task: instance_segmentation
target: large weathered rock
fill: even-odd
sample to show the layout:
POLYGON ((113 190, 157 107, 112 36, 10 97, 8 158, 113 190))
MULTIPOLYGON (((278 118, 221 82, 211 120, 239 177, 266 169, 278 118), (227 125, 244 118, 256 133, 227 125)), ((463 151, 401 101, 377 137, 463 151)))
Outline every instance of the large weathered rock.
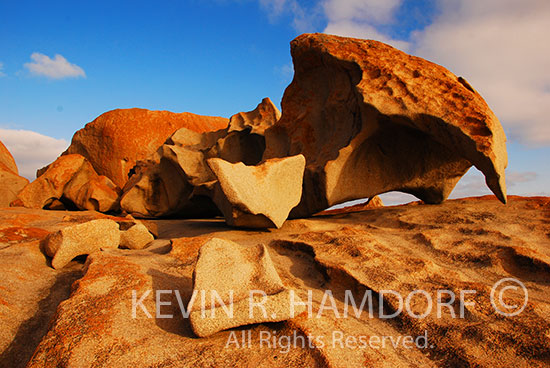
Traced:
POLYGON ((107 177, 98 175, 86 158, 77 154, 61 156, 47 168, 46 172, 24 188, 19 194, 13 204, 31 208, 51 208, 55 206, 63 206, 69 209, 94 210, 104 212, 112 211, 118 209, 118 199, 120 191, 107 177))
POLYGON ((271 159, 255 166, 246 166, 242 162, 234 164, 218 158, 209 159, 208 163, 217 178, 218 182, 214 197, 214 201, 225 217, 227 223, 232 226, 256 228, 281 227, 292 209, 299 203, 302 189, 302 181, 306 159, 301 155, 279 159, 271 159))
POLYGON ((175 113, 167 111, 153 111, 134 108, 132 109, 117 109, 104 113, 75 133, 70 146, 64 154, 80 154, 88 159, 98 174, 106 176, 121 188, 125 185, 128 179, 128 174, 138 160, 143 160, 156 151, 165 141, 172 134, 178 129, 184 127, 196 132, 212 131, 228 127, 228 118, 204 116, 188 113, 175 113))
POLYGON ((43 247, 46 254, 53 258, 51 263, 53 268, 58 269, 63 267, 67 264, 74 258, 80 255, 88 255, 99 250, 113 248, 118 248, 120 241, 120 234, 119 225, 115 221, 108 219, 99 219, 84 223, 70 226, 49 235, 44 239, 43 247))
POLYGON ((211 217, 220 213, 210 200, 213 195, 213 183, 216 179, 205 161, 210 158, 221 158, 232 163, 243 162, 247 165, 255 165, 261 161, 265 147, 264 130, 276 122, 281 114, 269 98, 264 98, 254 111, 238 113, 231 117, 228 128, 212 132, 198 133, 186 128, 179 129, 146 161, 139 162, 134 169, 135 173, 129 180, 123 191, 121 206, 126 212, 138 217, 176 216, 181 217, 211 217))
POLYGON ((346 38, 322 34, 304 34, 292 41, 291 46, 295 75, 291 85, 286 89, 282 103, 283 114, 278 123, 266 131, 266 158, 303 154, 307 161, 302 201, 290 216, 306 216, 345 201, 369 197, 389 191, 403 191, 414 195, 428 203, 439 203, 445 200, 460 178, 472 164, 485 174, 487 185, 502 202, 506 201, 504 172, 507 162, 504 132, 498 120, 480 95, 462 78, 456 76, 443 67, 417 57, 411 56, 377 41, 346 38))
POLYGON ((190 322, 196 336, 205 337, 227 329, 255 323, 284 321, 298 315, 305 310, 301 300, 296 296, 292 296, 290 290, 284 286, 272 262, 268 252, 264 245, 245 246, 226 240, 214 238, 201 247, 193 276, 194 292, 198 296, 189 304, 190 322), (200 303, 202 292, 206 296, 204 304, 200 303))
POLYGON ((18 175, 18 168, 11 154, 0 140, 0 207, 8 207, 11 202, 16 199, 18 193, 28 184, 28 180, 18 175))

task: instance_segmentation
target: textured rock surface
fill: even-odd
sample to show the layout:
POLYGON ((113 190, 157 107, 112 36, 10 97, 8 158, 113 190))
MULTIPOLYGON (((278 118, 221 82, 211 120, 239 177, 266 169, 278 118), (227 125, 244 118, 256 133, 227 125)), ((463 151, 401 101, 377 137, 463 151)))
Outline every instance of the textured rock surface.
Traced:
POLYGON ((260 104, 255 108, 257 109, 247 112, 237 113, 230 118, 229 131, 243 131, 250 128, 250 133, 263 135, 265 130, 275 124, 281 118, 281 113, 269 98, 264 98, 260 104))
POLYGON ((209 159, 208 163, 217 178, 219 185, 214 196, 214 201, 223 213, 228 224, 232 226, 256 228, 281 227, 290 212, 300 201, 302 189, 302 181, 306 159, 300 155, 279 159, 271 159, 255 166, 246 166, 242 162, 234 164, 218 158, 209 159))
POLYGON ((28 180, 18 175, 18 169, 14 160, 11 154, 0 140, 0 207, 8 207, 11 202, 16 199, 18 193, 28 184, 28 180))
POLYGON ((24 367, 32 355, 41 338, 48 331, 48 324, 55 312, 59 303, 70 296, 72 282, 81 277, 83 265, 81 261, 73 261, 60 270, 51 269, 47 256, 40 250, 40 242, 49 234, 66 227, 96 219, 111 217, 95 212, 84 211, 80 212, 50 211, 13 207, 0 210, 0 267, 2 274, 0 281, 0 367, 24 367))
POLYGON ((305 311, 302 301, 296 296, 294 300, 299 306, 292 310, 292 315, 290 306, 291 298, 290 291, 283 284, 264 245, 244 246, 228 240, 214 238, 201 246, 193 277, 193 291, 197 296, 189 305, 191 327, 197 336, 206 337, 227 329, 256 323, 285 321, 305 311), (206 296, 204 304, 199 302, 202 292, 206 296), (210 297, 213 295, 219 296, 220 301, 210 297))
POLYGON ((118 199, 120 191, 107 177, 98 175, 86 158, 77 154, 72 154, 59 157, 56 161, 49 165, 46 171, 34 181, 26 186, 19 194, 14 204, 31 208, 49 208, 64 207, 69 209, 96 210, 104 212, 115 210, 119 208, 118 199))
POLYGON ((227 127, 228 122, 227 118, 204 116, 188 113, 175 113, 167 111, 152 111, 134 108, 135 109, 116 109, 103 114, 75 133, 70 146, 64 154, 80 154, 88 159, 98 174, 106 176, 122 189, 128 179, 128 173, 135 165, 138 160, 143 160, 153 153, 163 144, 166 139, 178 129, 184 127, 197 132, 211 131, 227 127))
POLYGON ((149 231, 142 223, 138 221, 132 225, 131 223, 129 228, 123 230, 121 225, 120 240, 120 247, 124 248, 133 249, 143 249, 154 240, 154 237, 149 231))
POLYGON ((460 178, 472 164, 485 174, 487 185, 501 201, 506 202, 504 175, 507 159, 504 133, 498 120, 482 98, 466 81, 440 66, 420 58, 408 55, 380 42, 339 37, 321 34, 304 34, 292 41, 291 48, 295 72, 294 80, 285 92, 282 103, 283 115, 277 124, 266 131, 266 158, 303 154, 307 161, 302 201, 291 216, 306 216, 348 200, 364 198, 394 190, 410 193, 428 203, 438 203, 445 200, 460 178))
POLYGON ((51 234, 46 237, 43 242, 44 251, 48 256, 53 257, 51 264, 53 268, 58 269, 63 267, 76 257, 82 255, 87 255, 103 249, 118 248, 120 241, 120 232, 118 223, 109 219, 98 219, 68 227, 51 234))
MULTIPOLYGON (((254 364, 270 367, 290 366, 295 367, 320 367, 314 350, 306 348, 296 348, 283 355, 279 350, 255 344, 254 349, 243 348, 226 343, 232 331, 223 331, 211 337, 199 339, 193 333, 188 318, 183 318, 179 303, 186 307, 192 293, 192 274, 199 247, 210 239, 206 237, 174 240, 169 254, 161 254, 152 250, 132 251, 112 250, 94 254, 88 257, 85 276, 74 285, 74 291, 69 299, 62 303, 48 333, 44 337, 26 367, 56 367, 63 363, 69 366, 126 367, 214 367, 245 366, 254 364), (147 314, 155 316, 157 305, 154 294, 161 290, 172 291, 161 295, 161 301, 170 305, 159 305, 160 315, 172 315, 172 318, 149 318, 147 314), (145 295, 140 306, 136 307, 134 319, 132 306, 133 292, 138 300, 145 295)), ((283 324, 253 325, 251 336, 257 340, 261 332, 293 333, 283 324)))
POLYGON ((254 110, 237 114, 231 117, 229 125, 226 129, 201 134, 185 128, 178 129, 147 161, 139 162, 134 173, 123 190, 121 206, 125 211, 137 217, 161 217, 166 216, 189 217, 212 217, 220 213, 212 202, 213 190, 213 183, 216 179, 205 161, 210 158, 221 158, 232 163, 243 162, 247 165, 255 165, 261 161, 265 147, 264 130, 275 122, 281 115, 269 98, 265 98, 254 110))
MULTIPOLYGON (((219 220, 155 220, 161 238, 174 238, 170 247, 131 251, 118 249, 95 253, 88 257, 86 274, 74 287, 71 297, 62 303, 30 362, 28 367, 87 366, 110 367, 145 366, 205 367, 216 366, 323 366, 334 367, 367 366, 397 367, 516 366, 542 367, 550 365, 550 342, 548 335, 550 255, 548 249, 550 229, 550 198, 521 198, 510 196, 508 206, 502 207, 493 197, 447 201, 440 205, 413 204, 373 209, 362 212, 288 221, 280 230, 252 232, 228 228, 219 220), (302 300, 306 302, 308 290, 312 291, 312 316, 301 315, 287 322, 259 324, 220 332, 208 338, 194 338, 189 319, 182 317, 176 289, 183 306, 187 306, 192 294, 192 274, 199 250, 212 236, 252 247, 264 243, 283 284, 295 290, 302 300), (332 290, 338 312, 343 312, 346 290, 350 290, 358 304, 366 290, 372 290, 375 301, 382 290, 396 290, 404 296, 416 289, 425 289, 435 298, 435 289, 465 290, 472 289, 478 293, 466 297, 465 318, 451 318, 449 309, 444 306, 442 318, 437 318, 437 307, 425 319, 414 319, 405 314, 393 319, 378 318, 379 307, 374 302, 374 316, 370 318, 366 310, 357 318, 351 310, 348 318, 336 318, 332 310, 325 310, 317 317, 326 290, 332 290), (498 316, 490 302, 490 290, 497 281, 507 276, 523 281, 529 292, 529 301, 524 311, 516 317, 498 316), (392 347, 390 342, 376 348, 348 348, 330 344, 335 329, 346 336, 418 336, 428 331, 429 349, 392 347), (312 348, 290 347, 288 354, 260 343, 261 336, 270 333, 277 338, 309 335, 326 337, 324 347, 315 340, 312 348), (228 340, 249 331, 251 346, 227 345, 228 340), (132 317, 132 294, 135 289, 137 301, 148 291, 142 301, 151 318, 137 305, 136 318, 132 317), (155 318, 156 290, 173 290, 161 295, 160 313, 174 318, 155 318)), ((0 285, 8 279, 15 283, 20 272, 43 275, 48 265, 33 263, 34 272, 22 270, 25 257, 10 246, 13 268, 6 267, 0 285)), ((9 356, 15 357, 43 334, 47 321, 37 329, 19 329, 17 344, 11 346, 9 356)), ((3 312, 13 314, 14 292, 1 291, 3 312)), ((38 306, 41 296, 29 292, 23 309, 38 306)), ((16 285, 27 290, 44 282, 27 278, 16 285)), ((504 297, 508 304, 522 304, 522 295, 512 292, 504 297)), ((419 314, 423 298, 412 298, 411 308, 419 314)), ((384 310, 396 306, 392 295, 385 295, 384 310)), ((0 360, 0 365, 15 367, 27 364, 12 360, 0 360)), ((0 319, 1 324, 14 324, 13 319, 0 319)), ((52 290, 66 284, 60 281, 52 290)), ((23 311, 14 313, 21 320, 23 311)), ((455 303, 455 313, 461 306, 455 303)))

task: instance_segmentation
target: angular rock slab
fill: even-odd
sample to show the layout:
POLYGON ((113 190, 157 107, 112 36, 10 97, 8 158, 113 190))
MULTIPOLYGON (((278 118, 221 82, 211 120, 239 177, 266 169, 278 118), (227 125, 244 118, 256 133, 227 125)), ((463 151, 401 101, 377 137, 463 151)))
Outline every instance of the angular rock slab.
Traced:
POLYGON ((292 41, 291 46, 295 75, 282 100, 282 117, 274 126, 266 130, 266 158, 303 154, 307 161, 301 204, 292 212, 291 217, 308 216, 333 205, 356 199, 367 198, 390 191, 400 191, 412 194, 428 203, 439 203, 446 199, 458 181, 473 164, 485 175, 487 185, 502 202, 506 202, 504 170, 507 165, 506 138, 500 123, 481 96, 462 78, 455 75, 443 67, 420 58, 406 54, 388 45, 372 40, 364 40, 320 34, 304 34, 292 41))
POLYGON ((117 248, 120 242, 120 234, 119 225, 115 221, 108 219, 98 219, 65 228, 49 235, 44 239, 43 246, 45 253, 52 258, 52 267, 56 269, 62 268, 74 258, 80 255, 87 255, 102 249, 117 248))
POLYGON ((190 301, 188 309, 190 313, 190 323, 195 334, 200 337, 206 337, 226 329, 256 323, 285 321, 292 318, 306 310, 298 296, 291 296, 291 292, 283 284, 264 245, 244 246, 228 240, 213 238, 200 248, 199 255, 193 277, 195 298, 190 301), (213 293, 217 293, 224 305, 216 299, 211 297, 213 293), (232 315, 225 312, 224 306, 232 311, 232 315), (253 303, 260 303, 265 309, 263 310, 253 303), (200 298, 203 292, 205 296, 203 305, 200 298), (291 307, 290 301, 294 301, 294 308, 291 307), (264 293, 256 293, 251 291, 260 291, 264 293))
POLYGON ((242 163, 233 164, 221 159, 208 159, 208 164, 214 173, 219 183, 214 197, 214 201, 223 213, 228 224, 232 226, 259 228, 273 227, 280 228, 288 217, 291 210, 299 203, 302 192, 302 181, 305 164, 305 159, 303 155, 298 155, 281 159, 270 159, 256 166, 247 166, 242 163))

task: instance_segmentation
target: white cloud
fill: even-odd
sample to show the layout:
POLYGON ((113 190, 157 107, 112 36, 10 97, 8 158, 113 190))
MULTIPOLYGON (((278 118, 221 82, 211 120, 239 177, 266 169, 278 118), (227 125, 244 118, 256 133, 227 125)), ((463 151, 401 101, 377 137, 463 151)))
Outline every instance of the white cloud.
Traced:
POLYGON ((33 131, 6 129, 0 128, 0 139, 12 154, 18 166, 19 174, 32 181, 36 176, 36 170, 45 166, 52 162, 69 146, 69 142, 63 139, 57 139, 37 133, 33 131))
POLYGON ((7 75, 3 72, 4 67, 2 62, 0 62, 0 77, 3 77, 7 75))
POLYGON ((40 76, 45 76, 52 79, 75 78, 82 77, 86 77, 84 70, 80 67, 67 61, 62 55, 58 54, 52 59, 46 55, 36 52, 31 54, 32 62, 26 63, 24 65, 33 75, 40 76))
POLYGON ((546 0, 486 0, 480 1, 458 0, 443 0, 439 2, 441 13, 430 26, 414 35, 415 54, 444 65, 456 74, 464 76, 483 96, 512 137, 518 138, 524 142, 539 145, 550 145, 550 125, 547 120, 550 115, 550 74, 548 70, 550 63, 550 48, 547 35, 550 22, 550 2, 546 0))
POLYGON ((331 21, 354 20, 362 22, 371 22, 376 24, 387 23, 393 20, 393 16, 395 11, 399 6, 402 0, 325 0, 323 6, 324 10, 330 22, 331 21))
POLYGON ((408 42, 401 40, 397 40, 387 36, 377 30, 376 26, 387 23, 394 23, 394 14, 403 0, 327 0, 323 2, 323 7, 328 23, 323 32, 329 34, 351 37, 377 40, 391 45, 404 51, 408 51, 410 46, 408 42))

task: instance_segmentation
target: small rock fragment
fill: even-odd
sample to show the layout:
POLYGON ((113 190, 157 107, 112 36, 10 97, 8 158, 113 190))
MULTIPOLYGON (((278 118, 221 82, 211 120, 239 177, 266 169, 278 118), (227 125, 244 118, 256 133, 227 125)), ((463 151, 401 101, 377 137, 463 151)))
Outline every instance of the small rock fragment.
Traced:
POLYGON ((120 248, 137 249, 143 249, 150 243, 154 240, 154 237, 149 231, 142 223, 138 221, 132 226, 128 229, 120 232, 120 248))
POLYGON ((102 249, 113 248, 117 248, 120 242, 120 235, 119 226, 115 221, 108 219, 97 219, 80 224, 68 227, 51 234, 44 239, 44 251, 48 256, 53 257, 52 262, 52 267, 56 269, 62 268, 74 258, 80 255, 87 255, 102 249))

